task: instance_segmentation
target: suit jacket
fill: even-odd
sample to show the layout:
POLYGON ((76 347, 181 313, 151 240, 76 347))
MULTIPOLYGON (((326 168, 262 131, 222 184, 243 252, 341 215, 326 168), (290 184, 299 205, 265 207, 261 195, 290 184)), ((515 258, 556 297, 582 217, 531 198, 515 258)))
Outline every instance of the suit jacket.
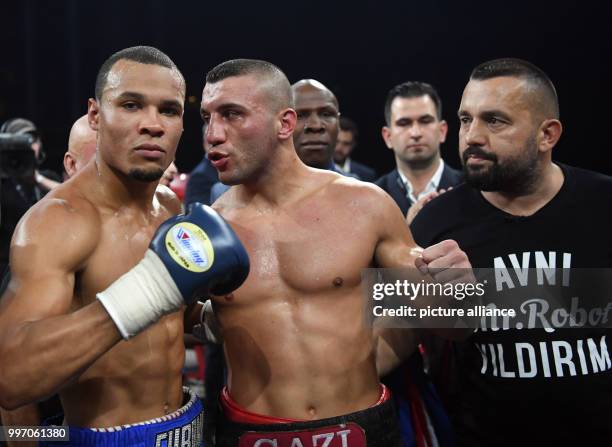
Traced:
POLYGON ((373 182, 377 179, 376 173, 373 169, 363 164, 358 162, 351 159, 350 164, 350 173, 357 175, 360 180, 368 182, 373 182))
MULTIPOLYGON (((375 183, 389 194, 399 206, 403 214, 406 215, 408 209, 412 204, 407 196, 405 187, 396 168, 392 171, 380 177, 375 183)), ((451 167, 445 163, 440 182, 438 186, 438 190, 456 186, 463 182, 463 173, 451 167)))
POLYGON ((211 188, 218 180, 217 170, 212 166, 206 156, 204 156, 203 160, 195 167, 191 173, 187 184, 184 201, 185 205, 195 202, 200 202, 207 205, 211 205, 211 188))

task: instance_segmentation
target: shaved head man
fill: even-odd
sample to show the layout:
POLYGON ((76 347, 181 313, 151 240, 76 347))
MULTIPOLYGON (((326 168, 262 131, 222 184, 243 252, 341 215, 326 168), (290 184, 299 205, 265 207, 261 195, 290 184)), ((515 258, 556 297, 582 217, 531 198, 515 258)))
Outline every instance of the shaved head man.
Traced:
POLYGON ((68 146, 68 150, 64 155, 63 164, 69 179, 88 162, 94 155, 96 151, 96 144, 97 132, 92 129, 89 125, 87 114, 79 118, 73 125, 69 135, 68 146))
POLYGON ((260 175, 267 167, 269 160, 265 157, 259 157, 259 153, 271 154, 275 147, 273 137, 279 114, 287 114, 287 110, 292 106, 292 101, 290 84, 282 72, 272 65, 261 61, 237 59, 226 63, 218 69, 210 72, 207 76, 206 84, 203 95, 213 98, 225 98, 229 92, 244 100, 240 102, 225 101, 218 106, 218 114, 222 119, 218 125, 216 120, 211 121, 207 110, 201 110, 204 126, 205 140, 204 144, 209 159, 218 172, 220 181, 227 185, 240 184, 260 175), (230 123, 239 129, 225 129, 221 124, 230 123), (232 139, 232 145, 223 144, 228 137, 232 139), (244 77, 251 79, 251 83, 241 82, 244 77), (266 132, 258 132, 259 128, 264 128, 266 132))
POLYGON ((335 96, 325 85, 313 79, 303 79, 292 85, 294 106, 297 114, 297 122, 294 132, 294 144, 299 157, 308 166, 324 169, 329 169, 333 162, 333 155, 339 130, 339 105, 335 96))
MULTIPOLYGON (((202 95, 201 114, 204 121, 205 149, 222 182, 233 186, 214 203, 214 208, 226 219, 244 243, 252 266, 245 284, 231 294, 213 296, 212 302, 219 324, 228 369, 227 384, 220 395, 221 416, 215 432, 216 447, 280 445, 330 445, 331 438, 351 447, 400 446, 399 429, 388 390, 379 383, 373 329, 364 325, 360 271, 375 264, 383 267, 416 266, 417 252, 404 219, 392 200, 380 188, 314 166, 305 156, 330 162, 338 129, 338 105, 332 93, 316 80, 302 80, 293 86, 295 109, 272 85, 288 86, 283 73, 269 62, 253 60, 232 60, 221 64, 208 73, 202 95), (354 218, 366 214, 377 218, 354 218), (352 237, 345 237, 349 225, 352 237)), ((470 265, 456 245, 450 243, 424 250, 423 259, 445 267, 452 256, 460 265, 470 265)))

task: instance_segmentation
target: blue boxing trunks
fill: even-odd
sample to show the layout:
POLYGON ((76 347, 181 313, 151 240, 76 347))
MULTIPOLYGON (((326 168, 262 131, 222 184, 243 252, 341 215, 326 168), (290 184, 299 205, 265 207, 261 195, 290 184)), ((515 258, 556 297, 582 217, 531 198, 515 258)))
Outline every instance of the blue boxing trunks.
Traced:
POLYGON ((219 398, 222 410, 221 420, 216 429, 216 447, 377 447, 397 447, 402 445, 396 413, 393 402, 387 389, 382 387, 381 398, 369 408, 353 413, 336 417, 309 421, 303 421, 272 417, 253 413, 240 407, 230 396, 226 387, 219 398))
MULTIPOLYGON (((53 446, 62 447, 70 446, 79 447, 172 447, 176 446, 195 447, 205 447, 202 436, 203 420, 203 408, 200 399, 186 388, 184 390, 187 402, 184 406, 172 413, 161 417, 142 422, 120 426, 104 428, 84 428, 69 426, 69 442, 39 442, 39 447, 53 446)), ((47 421, 51 426, 55 420, 47 421)), ((58 417, 60 424, 63 416, 58 417)))

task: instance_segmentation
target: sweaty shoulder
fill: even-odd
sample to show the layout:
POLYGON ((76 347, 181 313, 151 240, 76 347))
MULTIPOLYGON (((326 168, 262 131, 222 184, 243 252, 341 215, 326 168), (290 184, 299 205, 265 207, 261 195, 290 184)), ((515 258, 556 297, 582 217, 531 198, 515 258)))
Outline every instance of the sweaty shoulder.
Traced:
POLYGON ((220 195, 210 206, 221 215, 225 212, 227 212, 240 206, 245 206, 239 203, 236 197, 236 187, 230 187, 227 191, 220 195))
POLYGON ((35 267, 38 261, 43 262, 56 262, 60 266, 69 269, 75 269, 81 267, 97 245, 101 234, 101 221, 99 211, 91 202, 81 195, 60 186, 31 208, 21 219, 14 233, 11 245, 11 266, 17 268, 26 264, 35 267))
POLYGON ((395 202, 385 191, 375 184, 358 180, 354 178, 348 177, 333 173, 329 173, 334 176, 329 186, 331 194, 339 201, 342 201, 350 206, 359 206, 361 212, 365 212, 373 216, 378 215, 378 213, 399 213, 401 216, 401 211, 395 202))

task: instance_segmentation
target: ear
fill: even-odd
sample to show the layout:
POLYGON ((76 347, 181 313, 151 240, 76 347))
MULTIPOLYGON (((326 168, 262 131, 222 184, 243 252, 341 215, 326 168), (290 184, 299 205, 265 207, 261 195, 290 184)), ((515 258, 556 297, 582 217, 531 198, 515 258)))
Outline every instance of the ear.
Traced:
POLYGON ((278 135, 279 139, 286 140, 291 138, 297 123, 297 115, 294 109, 289 108, 283 110, 279 113, 278 124, 279 124, 278 135))
POLYGON ((63 163, 65 170, 68 175, 68 178, 71 178, 76 172, 76 161, 72 155, 68 152, 67 151, 64 155, 63 163))
POLYGON ((547 152, 552 150, 559 140, 562 133, 562 125, 560 121, 556 119, 548 119, 543 121, 538 130, 537 138, 538 148, 540 152, 547 152))
POLYGON ((88 117, 88 121, 91 129, 97 131, 98 131, 99 113, 99 105, 97 101, 93 98, 88 98, 88 112, 87 110, 88 117))
POLYGON ((386 126, 383 126, 381 131, 382 137, 386 145, 389 149, 393 150, 391 139, 391 133, 390 129, 386 126))
POLYGON ((444 143, 446 140, 446 138, 448 130, 448 125, 446 121, 442 119, 439 123, 439 127, 440 137, 439 139, 440 143, 444 143))

